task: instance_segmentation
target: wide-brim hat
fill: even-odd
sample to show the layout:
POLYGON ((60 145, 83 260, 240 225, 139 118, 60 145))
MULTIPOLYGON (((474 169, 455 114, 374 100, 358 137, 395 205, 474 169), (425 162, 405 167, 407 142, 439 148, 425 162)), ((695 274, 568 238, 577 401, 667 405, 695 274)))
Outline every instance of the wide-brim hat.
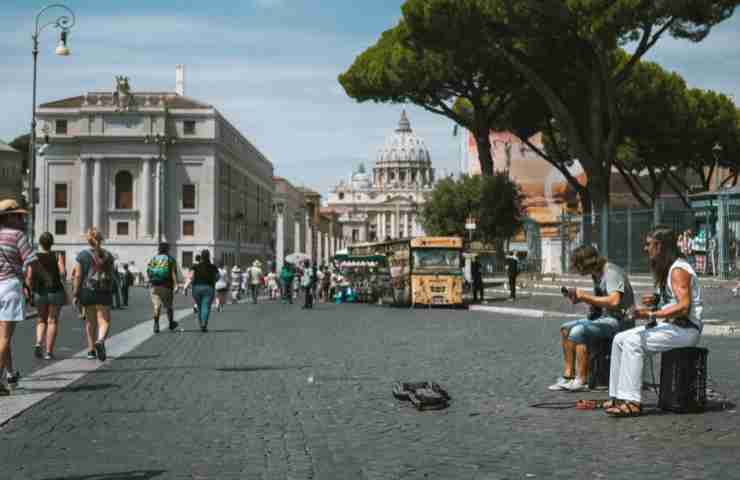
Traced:
POLYGON ((28 211, 20 207, 16 200, 12 199, 5 199, 0 202, 0 215, 15 214, 28 214, 28 211))

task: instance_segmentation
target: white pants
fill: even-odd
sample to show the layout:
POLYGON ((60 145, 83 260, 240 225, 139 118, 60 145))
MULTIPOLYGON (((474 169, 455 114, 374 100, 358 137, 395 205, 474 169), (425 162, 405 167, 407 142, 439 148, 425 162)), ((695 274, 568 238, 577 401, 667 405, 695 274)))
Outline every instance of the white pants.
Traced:
POLYGON ((621 332, 615 336, 612 344, 609 392, 610 397, 633 402, 641 402, 641 392, 643 373, 643 364, 645 355, 662 352, 677 348, 696 346, 699 341, 700 335, 699 331, 693 328, 683 328, 667 323, 662 323, 650 330, 642 326, 621 332))

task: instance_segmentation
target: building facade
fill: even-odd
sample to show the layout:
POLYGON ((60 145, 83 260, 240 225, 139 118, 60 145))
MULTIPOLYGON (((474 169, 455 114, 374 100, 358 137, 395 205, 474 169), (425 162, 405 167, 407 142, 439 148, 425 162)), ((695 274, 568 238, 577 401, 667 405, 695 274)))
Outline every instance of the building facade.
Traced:
POLYGON ((361 164, 349 181, 343 180, 329 192, 327 207, 337 214, 342 237, 345 243, 351 243, 420 236, 425 234, 419 219, 421 206, 435 183, 435 171, 432 166, 430 154, 423 140, 414 133, 404 110, 401 115, 398 127, 387 139, 384 146, 380 148, 371 173, 367 173, 361 164))
POLYGON ((160 239, 170 243, 172 255, 184 266, 190 265, 199 250, 210 249, 213 261, 229 264, 246 263, 256 258, 267 260, 273 257, 273 167, 270 161, 212 106, 185 96, 182 67, 178 66, 175 92, 132 92, 126 77, 116 77, 115 91, 97 91, 40 105, 37 110, 39 139, 47 134, 49 143, 43 157, 38 157, 36 182, 40 195, 35 224, 35 232, 51 231, 55 236, 57 249, 64 252, 69 267, 78 252, 85 247, 84 233, 91 226, 98 227, 106 237, 106 244, 122 262, 133 263, 135 270, 142 270, 148 258, 152 256, 160 239))
POLYGON ((22 185, 23 181, 22 163, 22 154, 5 143, 0 142, 0 199, 6 199, 11 198, 19 202, 23 197, 22 185))

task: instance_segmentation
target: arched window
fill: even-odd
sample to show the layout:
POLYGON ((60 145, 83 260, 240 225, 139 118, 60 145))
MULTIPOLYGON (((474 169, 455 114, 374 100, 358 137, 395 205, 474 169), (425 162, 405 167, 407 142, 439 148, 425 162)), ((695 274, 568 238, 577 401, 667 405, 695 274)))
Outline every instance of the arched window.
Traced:
POLYGON ((131 173, 127 171, 121 171, 115 175, 115 209, 133 209, 133 177, 131 173))

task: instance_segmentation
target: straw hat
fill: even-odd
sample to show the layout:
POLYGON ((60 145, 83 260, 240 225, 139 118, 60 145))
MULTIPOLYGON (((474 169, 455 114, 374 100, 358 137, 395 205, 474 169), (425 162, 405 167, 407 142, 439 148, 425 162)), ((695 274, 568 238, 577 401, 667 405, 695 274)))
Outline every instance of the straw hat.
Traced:
POLYGON ((14 199, 7 199, 0 201, 0 215, 13 214, 28 214, 29 212, 21 207, 14 199))

